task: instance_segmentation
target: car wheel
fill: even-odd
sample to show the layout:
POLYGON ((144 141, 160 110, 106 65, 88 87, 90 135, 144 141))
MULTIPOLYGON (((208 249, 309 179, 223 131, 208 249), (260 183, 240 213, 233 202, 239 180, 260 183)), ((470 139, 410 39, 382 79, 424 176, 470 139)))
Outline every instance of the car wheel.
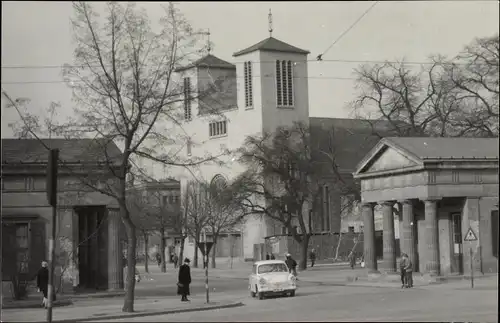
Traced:
POLYGON ((291 296, 289 297, 294 297, 295 295, 295 291, 291 291, 289 295, 291 296))
POLYGON ((264 298, 264 294, 263 292, 259 292, 257 287, 256 285, 255 289, 258 296, 259 301, 260 300, 263 300, 264 298))

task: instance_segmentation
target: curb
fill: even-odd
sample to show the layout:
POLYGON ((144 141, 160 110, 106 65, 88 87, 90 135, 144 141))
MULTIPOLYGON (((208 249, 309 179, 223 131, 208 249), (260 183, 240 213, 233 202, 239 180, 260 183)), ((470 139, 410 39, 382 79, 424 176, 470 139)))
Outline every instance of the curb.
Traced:
MULTIPOLYGON (((2 304, 2 309, 41 309, 42 307, 39 301, 37 302, 33 301, 33 303, 6 303, 2 304)), ((53 307, 61 307, 73 305, 73 301, 70 299, 66 299, 62 300, 57 300, 53 303, 53 307)))
POLYGON ((246 305, 242 302, 236 302, 234 303, 208 306, 204 307, 186 308, 182 308, 169 310, 165 310, 146 312, 127 313, 111 315, 105 315, 93 317, 80 318, 76 318, 67 320, 53 320, 53 322, 83 322, 98 321, 107 320, 124 319, 141 317, 174 314, 192 312, 204 311, 229 308, 240 307, 246 305))

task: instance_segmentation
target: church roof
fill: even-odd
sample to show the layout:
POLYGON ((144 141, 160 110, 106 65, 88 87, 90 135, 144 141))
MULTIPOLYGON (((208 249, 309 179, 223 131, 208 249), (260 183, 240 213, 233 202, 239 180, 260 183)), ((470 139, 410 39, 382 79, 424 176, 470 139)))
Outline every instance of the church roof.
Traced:
POLYGON ((270 38, 265 39, 260 42, 245 49, 239 51, 233 54, 234 57, 240 56, 249 53, 259 50, 261 51, 282 52, 294 53, 303 54, 308 54, 311 52, 296 47, 288 44, 273 37, 268 37, 270 38))
POLYGON ((222 69, 236 69, 235 65, 221 59, 211 54, 209 54, 205 56, 194 62, 190 64, 176 69, 175 72, 179 72, 185 70, 196 67, 208 67, 222 69))

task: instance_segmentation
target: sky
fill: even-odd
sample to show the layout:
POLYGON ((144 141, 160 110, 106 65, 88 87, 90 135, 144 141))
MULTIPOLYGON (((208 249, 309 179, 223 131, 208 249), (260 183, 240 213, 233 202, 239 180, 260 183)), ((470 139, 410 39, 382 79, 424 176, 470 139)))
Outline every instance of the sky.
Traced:
MULTIPOLYGON (((349 110, 346 106, 355 96, 353 70, 363 61, 405 60, 412 62, 424 62, 432 54, 455 56, 462 47, 477 37, 491 36, 498 33, 499 20, 498 1, 380 1, 337 43, 324 56, 322 62, 309 62, 309 95, 310 117, 349 117, 349 110), (329 62, 325 60, 339 60, 339 62, 329 62)), ((304 2, 182 2, 176 4, 195 28, 210 29, 214 55, 231 62, 233 53, 256 43, 268 37, 268 13, 271 8, 273 15, 273 36, 290 44, 310 51, 309 59, 313 60, 317 55, 322 53, 371 6, 373 2, 308 1, 304 2)), ((74 46, 70 25, 72 2, 14 2, 2 1, 2 87, 13 99, 23 97, 32 99, 28 107, 35 114, 48 106, 52 102, 59 102, 61 106, 60 118, 71 113, 73 106, 71 91, 62 81, 61 68, 32 68, 36 66, 61 66, 66 63, 72 63, 74 46), (8 68, 13 66, 31 67, 27 68, 8 68)), ((8 124, 20 119, 13 108, 5 109, 5 101, 2 95, 2 138, 13 136, 8 124)), ((140 2, 154 22, 159 19, 161 2, 140 2)))

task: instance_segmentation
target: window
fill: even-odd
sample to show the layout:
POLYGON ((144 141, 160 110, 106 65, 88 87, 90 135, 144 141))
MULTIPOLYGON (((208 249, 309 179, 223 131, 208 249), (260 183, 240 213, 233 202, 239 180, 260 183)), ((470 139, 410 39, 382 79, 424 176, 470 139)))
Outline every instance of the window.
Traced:
POLYGON ((227 121, 223 120, 225 121, 211 122, 209 125, 209 136, 211 137, 222 136, 227 134, 227 121))
POLYGON ((167 200, 168 196, 162 196, 162 205, 164 206, 168 205, 168 201, 167 200))
POLYGON ((188 138, 187 141, 186 145, 187 153, 188 156, 191 156, 192 152, 192 144, 191 139, 188 138))
POLYGON ((276 83, 277 105, 279 107, 293 107, 294 103, 293 80, 293 66, 291 61, 281 60, 283 61, 277 60, 276 63, 276 83))
POLYGON ((244 74, 245 94, 245 107, 252 107, 253 105, 253 96, 252 75, 252 63, 248 61, 249 62, 244 62, 244 74))
POLYGON ((29 191, 33 191, 34 189, 34 178, 32 177, 28 177, 25 179, 26 183, 26 190, 29 191))
POLYGON ((355 227, 353 226, 349 226, 348 229, 349 234, 350 233, 354 233, 355 231, 355 227))
POLYGON ((184 116, 185 120, 191 120, 192 116, 191 105, 191 84, 190 79, 191 78, 188 77, 184 78, 184 116))
POLYGON ((29 261, 29 227, 28 223, 16 223, 16 245, 17 249, 16 256, 17 268, 19 273, 29 273, 29 266, 28 268, 29 261))
POLYGON ((288 270, 287 266, 283 263, 277 263, 275 264, 264 264, 259 266, 258 269, 258 274, 261 274, 273 272, 288 272, 288 270))

